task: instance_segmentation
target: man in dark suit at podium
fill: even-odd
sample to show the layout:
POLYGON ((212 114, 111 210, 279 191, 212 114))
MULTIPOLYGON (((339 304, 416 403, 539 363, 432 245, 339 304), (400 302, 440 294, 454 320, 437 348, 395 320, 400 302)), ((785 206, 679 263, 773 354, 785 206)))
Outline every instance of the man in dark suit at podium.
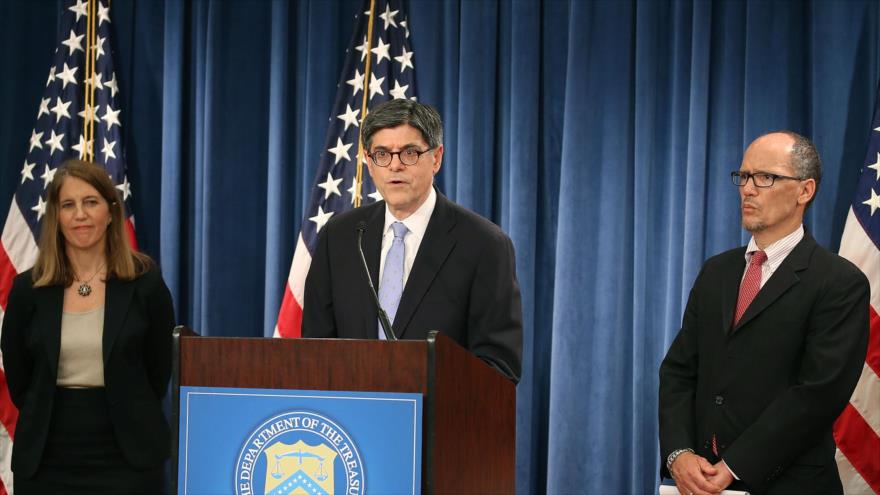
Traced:
POLYGON ((703 495, 729 488, 749 491, 754 494, 825 494, 843 493, 834 457, 833 423, 848 402, 862 370, 867 349, 869 288, 867 279, 855 265, 819 246, 802 225, 803 214, 814 197, 821 177, 821 161, 811 141, 792 132, 776 132, 759 137, 747 148, 740 169, 732 174, 733 184, 739 188, 743 227, 753 235, 748 245, 719 254, 706 261, 691 291, 681 328, 661 365, 659 399, 661 475, 674 477, 681 493, 703 495))
POLYGON ((305 285, 302 336, 312 338, 385 339, 358 247, 362 235, 363 252, 381 304, 391 322, 394 334, 400 339, 424 339, 431 330, 440 330, 515 382, 521 375, 522 325, 520 293, 516 277, 514 249, 508 236, 491 222, 443 197, 433 186, 433 177, 440 169, 444 152, 441 119, 435 108, 408 99, 395 99, 374 108, 364 121, 361 132, 368 159, 368 171, 384 200, 343 213, 331 219, 321 230, 305 285))

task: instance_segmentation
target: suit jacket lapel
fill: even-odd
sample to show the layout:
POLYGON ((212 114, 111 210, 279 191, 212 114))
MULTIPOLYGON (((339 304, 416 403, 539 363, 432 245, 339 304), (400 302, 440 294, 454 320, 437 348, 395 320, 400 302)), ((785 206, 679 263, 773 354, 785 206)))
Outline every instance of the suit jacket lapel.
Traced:
POLYGON ((396 334, 400 338, 406 332, 407 326, 425 294, 455 245, 455 239, 448 234, 456 223, 455 214, 447 199, 438 192, 436 205, 429 222, 402 294, 393 326, 396 334))
POLYGON ((810 256, 817 243, 806 231, 804 237, 785 259, 763 286, 745 312, 736 326, 735 330, 740 328, 758 315, 791 287, 799 282, 798 272, 808 267, 810 256))
POLYGON ((104 362, 107 363, 114 344, 122 331, 124 320, 130 306, 134 290, 135 284, 133 281, 126 282, 111 277, 107 281, 106 287, 104 325, 102 345, 104 362))
POLYGON ((35 313, 41 317, 42 322, 34 327, 41 328, 45 335, 43 340, 45 344, 49 363, 52 369, 52 376, 57 376, 58 369, 57 368, 60 355, 61 325, 63 306, 63 295, 64 287, 57 285, 38 289, 37 290, 42 292, 39 296, 35 298, 37 308, 35 313))
POLYGON ((722 298, 721 327, 725 333, 729 333, 732 329, 735 312, 741 280, 745 269, 745 247, 737 251, 736 259, 736 263, 731 263, 727 268, 721 281, 722 298))
MULTIPOLYGON (((367 230, 364 236, 364 255, 367 263, 374 288, 378 291, 379 285, 379 270, 381 258, 381 251, 385 212, 385 206, 382 202, 382 207, 375 207, 367 219, 367 230)), ((364 312, 364 334, 361 338, 376 338, 378 334, 378 313, 371 295, 369 295, 367 290, 363 290, 364 299, 361 303, 362 307, 367 309, 364 312)))

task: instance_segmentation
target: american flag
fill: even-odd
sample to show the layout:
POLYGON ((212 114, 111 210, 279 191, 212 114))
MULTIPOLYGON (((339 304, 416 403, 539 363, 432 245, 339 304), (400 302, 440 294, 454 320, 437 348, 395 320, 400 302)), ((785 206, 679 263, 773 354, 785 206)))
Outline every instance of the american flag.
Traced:
POLYGON ((311 198, 306 208, 274 334, 277 337, 300 337, 304 287, 319 231, 333 215, 381 199, 367 172, 365 151, 359 137, 360 124, 371 107, 391 99, 402 98, 416 98, 413 55, 409 42, 410 32, 407 18, 401 0, 365 0, 361 14, 356 15, 356 28, 348 49, 331 115, 324 150, 321 154, 311 198))
MULTIPOLYGON (((126 203, 126 210, 130 212, 131 187, 126 177, 119 89, 111 53, 111 22, 108 2, 97 0, 69 0, 64 3, 58 38, 59 43, 51 62, 45 87, 20 173, 20 181, 14 194, 0 240, 0 321, 5 311, 13 279, 17 274, 30 268, 36 260, 39 225, 45 211, 45 193, 59 165, 68 158, 86 159, 105 167, 126 203)), ((6 378, 0 366, 0 494, 12 493, 11 452, 18 413, 11 401, 6 385, 6 378)), ((129 214, 126 222, 130 239, 134 241, 133 219, 129 214)))
POLYGON ((870 284, 870 336, 867 354, 861 377, 848 405, 835 424, 834 434, 838 449, 837 461, 846 494, 880 494, 880 315, 880 229, 880 152, 880 93, 874 115, 872 129, 865 160, 853 202, 849 211, 840 246, 840 255, 855 263, 866 275, 870 284))

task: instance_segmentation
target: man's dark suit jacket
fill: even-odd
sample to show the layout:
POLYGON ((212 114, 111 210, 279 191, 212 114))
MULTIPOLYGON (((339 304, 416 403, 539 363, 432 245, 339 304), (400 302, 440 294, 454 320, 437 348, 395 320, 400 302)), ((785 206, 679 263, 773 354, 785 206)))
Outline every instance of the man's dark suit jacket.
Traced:
MULTIPOLYGON (((516 382, 521 375, 522 325, 520 293, 515 273, 515 257, 511 241, 496 225, 438 194, 436 204, 406 283, 393 324, 396 335, 402 339, 424 339, 431 330, 441 331, 516 382)), ((367 277, 357 249, 357 225, 366 222, 363 246, 371 277, 377 288, 385 214, 385 201, 380 202, 352 210, 330 220, 320 232, 305 286, 302 332, 304 337, 374 339, 378 334, 377 310, 369 292, 367 277)))
POLYGON ((706 261, 691 291, 680 332, 672 344, 660 368, 660 437, 662 476, 668 476, 664 461, 673 450, 690 447, 713 463, 718 461, 711 451, 711 438, 715 434, 720 455, 740 479, 731 489, 747 487, 752 493, 828 494, 842 492, 834 457, 833 423, 847 403, 861 374, 867 349, 869 288, 865 275, 850 262, 820 247, 807 232, 803 240, 795 247, 761 289, 735 328, 731 328, 740 284, 745 268, 744 248, 733 249, 706 261))
MULTIPOLYGON (((171 334, 175 320, 171 298, 158 269, 152 269, 133 281, 123 281, 111 278, 107 281, 104 311, 103 348, 105 390, 116 439, 127 461, 134 467, 143 469, 161 465, 170 453, 170 435, 168 423, 161 409, 161 399, 165 394, 171 371, 171 334)), ((14 279, 2 328, 2 349, 8 386, 12 400, 19 410, 11 467, 16 476, 28 478, 38 470, 48 433, 57 379, 63 300, 63 286, 33 287, 30 269, 14 279)))

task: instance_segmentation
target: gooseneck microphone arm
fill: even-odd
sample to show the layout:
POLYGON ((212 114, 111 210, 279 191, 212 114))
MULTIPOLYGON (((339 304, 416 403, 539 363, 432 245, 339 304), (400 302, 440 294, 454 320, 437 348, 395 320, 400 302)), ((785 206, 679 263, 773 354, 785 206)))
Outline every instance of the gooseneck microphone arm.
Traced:
POLYGON ((369 289, 377 311, 379 320, 387 340, 392 341, 398 340, 393 331, 392 326, 388 318, 387 314, 381 306, 378 296, 371 278, 369 268, 367 264, 362 246, 362 239, 368 225, 364 220, 357 223, 357 241, 359 254, 362 262, 369 285, 369 289))

